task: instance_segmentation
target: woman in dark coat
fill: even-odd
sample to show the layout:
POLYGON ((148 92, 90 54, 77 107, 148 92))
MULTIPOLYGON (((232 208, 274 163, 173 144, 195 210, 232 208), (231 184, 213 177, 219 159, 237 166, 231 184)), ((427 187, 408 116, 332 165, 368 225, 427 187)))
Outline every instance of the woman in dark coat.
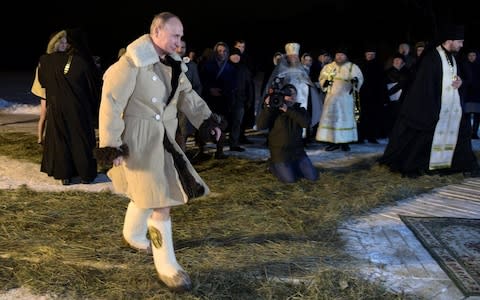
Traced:
POLYGON ((95 127, 97 123, 101 84, 100 74, 87 47, 85 34, 78 29, 67 30, 67 39, 70 49, 65 52, 56 52, 44 55, 40 59, 38 73, 40 84, 46 89, 47 107, 47 123, 41 168, 42 172, 61 180, 64 185, 70 184, 73 177, 79 176, 82 183, 91 183, 97 176, 97 165, 93 154, 96 144, 95 127))

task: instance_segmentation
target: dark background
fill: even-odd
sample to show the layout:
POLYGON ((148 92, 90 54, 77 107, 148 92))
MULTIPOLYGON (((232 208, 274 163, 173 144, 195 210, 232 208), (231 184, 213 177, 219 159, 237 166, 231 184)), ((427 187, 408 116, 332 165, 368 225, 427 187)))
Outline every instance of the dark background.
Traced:
POLYGON ((375 43, 381 59, 394 53, 398 44, 405 41, 412 45, 419 40, 432 40, 439 24, 448 23, 462 24, 466 26, 465 47, 479 47, 480 14, 470 6, 474 3, 463 0, 449 2, 424 0, 368 1, 356 0, 315 1, 300 0, 272 3, 258 1, 182 1, 146 0, 107 2, 84 0, 86 1, 40 1, 30 4, 20 1, 8 4, 12 7, 4 11, 1 24, 3 40, 0 70, 34 70, 40 55, 44 53, 50 33, 66 28, 81 27, 87 31, 93 54, 100 56, 104 69, 116 60, 118 50, 148 31, 154 14, 167 10, 177 14, 182 20, 188 48, 194 48, 199 55, 205 47, 212 47, 218 41, 224 41, 230 44, 236 39, 244 39, 247 43, 247 50, 261 69, 271 64, 274 51, 283 51, 285 43, 293 41, 301 44, 300 52, 310 52, 316 56, 319 49, 331 50, 340 45, 349 47, 351 57, 359 56, 365 45, 375 43))

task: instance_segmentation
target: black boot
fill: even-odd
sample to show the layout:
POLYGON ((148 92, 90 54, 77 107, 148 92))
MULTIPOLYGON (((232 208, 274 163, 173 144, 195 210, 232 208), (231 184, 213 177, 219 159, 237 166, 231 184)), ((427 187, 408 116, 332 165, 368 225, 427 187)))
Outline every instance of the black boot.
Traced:
POLYGON ((340 146, 336 144, 332 144, 328 145, 324 150, 327 151, 332 151, 336 150, 340 148, 340 146))

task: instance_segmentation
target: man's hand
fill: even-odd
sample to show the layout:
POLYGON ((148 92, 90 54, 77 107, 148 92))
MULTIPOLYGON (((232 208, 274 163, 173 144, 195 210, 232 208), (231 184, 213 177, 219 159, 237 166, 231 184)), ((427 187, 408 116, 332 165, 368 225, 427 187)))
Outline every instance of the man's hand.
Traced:
POLYGON ((270 95, 267 95, 264 100, 264 105, 268 107, 269 105, 270 99, 270 95))
POLYGON ((452 82, 452 87, 456 89, 457 89, 462 85, 462 81, 460 77, 458 76, 454 76, 454 78, 452 82))
POLYGON ((221 136, 222 131, 221 130, 219 127, 216 127, 212 129, 211 134, 213 137, 214 135, 215 140, 218 142, 221 136))
POLYGON ((123 156, 120 156, 116 158, 113 161, 113 166, 117 166, 121 165, 121 164, 123 161, 123 156))
POLYGON ((204 120, 198 129, 199 133, 201 139, 206 142, 208 141, 216 143, 222 138, 222 132, 227 128, 228 124, 222 116, 213 113, 209 118, 204 120))

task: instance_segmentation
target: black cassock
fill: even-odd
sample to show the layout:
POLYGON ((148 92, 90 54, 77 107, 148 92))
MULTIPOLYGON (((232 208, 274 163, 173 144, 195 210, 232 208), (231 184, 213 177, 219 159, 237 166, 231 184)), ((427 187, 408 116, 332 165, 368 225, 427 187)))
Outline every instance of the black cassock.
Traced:
POLYGON ((47 116, 44 146, 41 167, 41 171, 57 179, 67 179, 77 176, 86 181, 92 181, 97 176, 97 164, 92 152, 96 146, 95 128, 97 123, 100 94, 100 83, 98 74, 91 64, 80 55, 63 52, 56 52, 51 54, 44 55, 40 58, 39 75, 39 81, 46 90, 47 110, 47 116))
MULTIPOLYGON (((415 177, 429 172, 429 165, 431 148, 436 125, 438 121, 441 107, 442 83, 443 74, 441 58, 437 50, 433 47, 422 59, 416 72, 416 76, 409 89, 402 105, 399 116, 389 137, 389 141, 383 155, 379 160, 380 164, 387 165, 393 171, 402 173, 403 175, 415 177)), ((471 145, 471 125, 464 114, 462 114, 456 147, 453 156, 451 167, 447 169, 441 169, 436 172, 442 173, 467 172, 478 170, 479 166, 471 145)), ((462 78, 460 67, 457 74, 462 78)))

